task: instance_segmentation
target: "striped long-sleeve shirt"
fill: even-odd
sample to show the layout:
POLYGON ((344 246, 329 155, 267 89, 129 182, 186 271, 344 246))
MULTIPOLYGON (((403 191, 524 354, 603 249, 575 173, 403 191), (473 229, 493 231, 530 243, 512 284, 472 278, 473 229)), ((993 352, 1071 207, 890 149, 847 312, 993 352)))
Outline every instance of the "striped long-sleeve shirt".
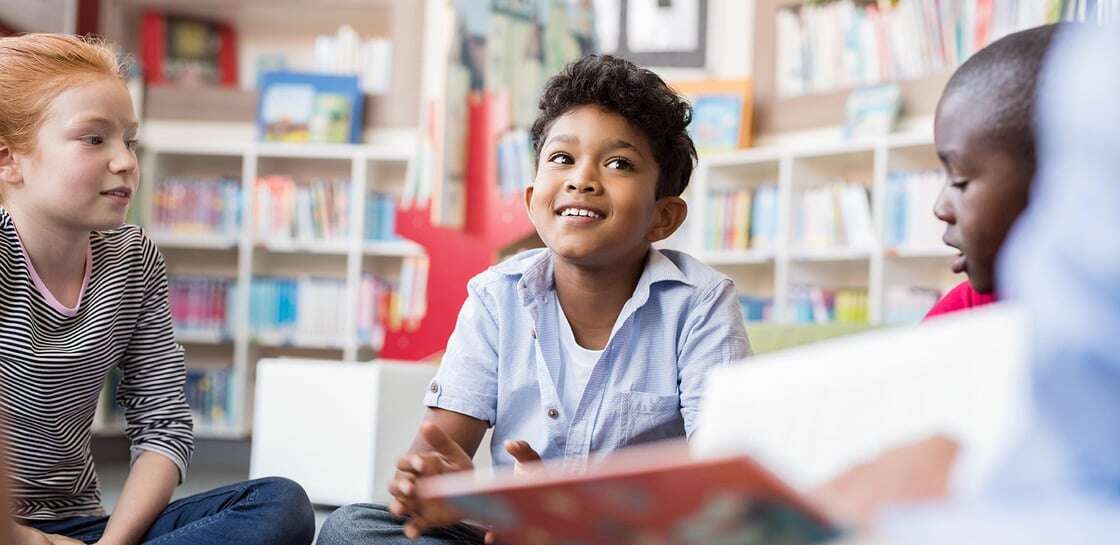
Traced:
POLYGON ((133 459, 148 450, 170 457, 184 476, 193 448, 192 418, 184 394, 185 371, 183 350, 174 340, 164 262, 156 246, 134 225, 113 230, 91 233, 85 278, 76 308, 66 308, 46 290, 24 249, 10 215, 0 207, 0 410, 5 422, 14 517, 39 520, 103 514, 99 486, 90 449, 91 426, 102 385, 113 366, 123 371, 116 398, 124 410, 133 459))

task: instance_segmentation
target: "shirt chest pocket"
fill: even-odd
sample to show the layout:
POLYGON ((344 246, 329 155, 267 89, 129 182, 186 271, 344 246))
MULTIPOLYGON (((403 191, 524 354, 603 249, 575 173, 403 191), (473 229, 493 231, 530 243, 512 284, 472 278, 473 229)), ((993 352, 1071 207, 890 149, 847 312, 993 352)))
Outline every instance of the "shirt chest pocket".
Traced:
POLYGON ((634 391, 615 393, 610 413, 619 425, 619 447, 671 438, 684 436, 684 423, 680 411, 679 395, 665 395, 634 391))

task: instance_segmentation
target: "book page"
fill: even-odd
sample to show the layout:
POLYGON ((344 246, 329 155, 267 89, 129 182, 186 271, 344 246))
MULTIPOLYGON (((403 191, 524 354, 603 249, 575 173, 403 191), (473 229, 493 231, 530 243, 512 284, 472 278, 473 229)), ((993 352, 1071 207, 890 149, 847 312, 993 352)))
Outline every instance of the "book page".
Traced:
POLYGON ((739 366, 717 369, 708 377, 699 428, 691 445, 698 456, 718 456, 745 452, 802 491, 824 483, 858 463, 869 461, 885 450, 939 433, 958 439, 963 451, 954 472, 954 488, 966 492, 978 485, 997 460, 1010 435, 1014 433, 1025 410, 1026 375, 1023 321, 1013 308, 989 308, 947 317, 913 328, 874 332, 773 354, 739 366))

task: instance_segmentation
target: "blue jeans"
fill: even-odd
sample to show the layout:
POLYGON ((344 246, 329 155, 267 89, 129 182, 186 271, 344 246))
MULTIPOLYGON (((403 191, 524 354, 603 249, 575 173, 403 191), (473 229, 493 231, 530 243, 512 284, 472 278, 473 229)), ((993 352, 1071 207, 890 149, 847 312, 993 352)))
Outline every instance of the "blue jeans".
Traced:
MULTIPOLYGON (((146 545, 310 545, 314 536, 315 525, 313 509, 305 492, 300 485, 288 479, 271 477, 234 484, 172 502, 156 519, 142 541, 146 545)), ((23 521, 28 525, 45 533, 63 535, 89 544, 101 539, 109 517, 80 516, 50 521, 23 521)))
POLYGON ((460 525, 432 530, 416 541, 409 540, 403 533, 403 520, 396 518, 384 506, 369 504, 355 504, 340 508, 330 515, 321 529, 317 545, 447 545, 452 544, 479 545, 483 544, 483 535, 472 527, 460 525))

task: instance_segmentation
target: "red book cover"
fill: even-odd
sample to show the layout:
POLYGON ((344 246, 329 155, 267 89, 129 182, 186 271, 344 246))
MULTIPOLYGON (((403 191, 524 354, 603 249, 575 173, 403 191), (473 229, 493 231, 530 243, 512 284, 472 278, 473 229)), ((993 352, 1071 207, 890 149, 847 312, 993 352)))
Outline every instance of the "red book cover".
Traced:
POLYGON ((521 474, 499 473, 491 477, 480 477, 473 473, 444 475, 420 480, 419 487, 422 498, 446 501, 468 518, 494 531, 499 543, 550 545, 577 543, 589 545, 647 544, 652 545, 696 545, 717 543, 798 545, 821 543, 839 536, 838 529, 817 510, 767 470, 745 456, 692 460, 684 443, 674 442, 629 449, 612 454, 587 470, 578 473, 545 465, 521 474))
POLYGON ((221 85, 235 88, 238 84, 237 50, 236 37, 233 27, 227 24, 223 24, 217 28, 220 46, 219 49, 219 81, 221 85))
POLYGON ((146 11, 142 17, 140 27, 140 56, 145 72, 145 81, 149 84, 216 85, 235 87, 238 79, 236 33, 232 26, 223 23, 165 14, 155 11, 146 11))
POLYGON ((147 12, 142 16, 140 32, 140 55, 144 70, 146 84, 158 84, 163 82, 166 35, 165 18, 157 12, 147 12))

